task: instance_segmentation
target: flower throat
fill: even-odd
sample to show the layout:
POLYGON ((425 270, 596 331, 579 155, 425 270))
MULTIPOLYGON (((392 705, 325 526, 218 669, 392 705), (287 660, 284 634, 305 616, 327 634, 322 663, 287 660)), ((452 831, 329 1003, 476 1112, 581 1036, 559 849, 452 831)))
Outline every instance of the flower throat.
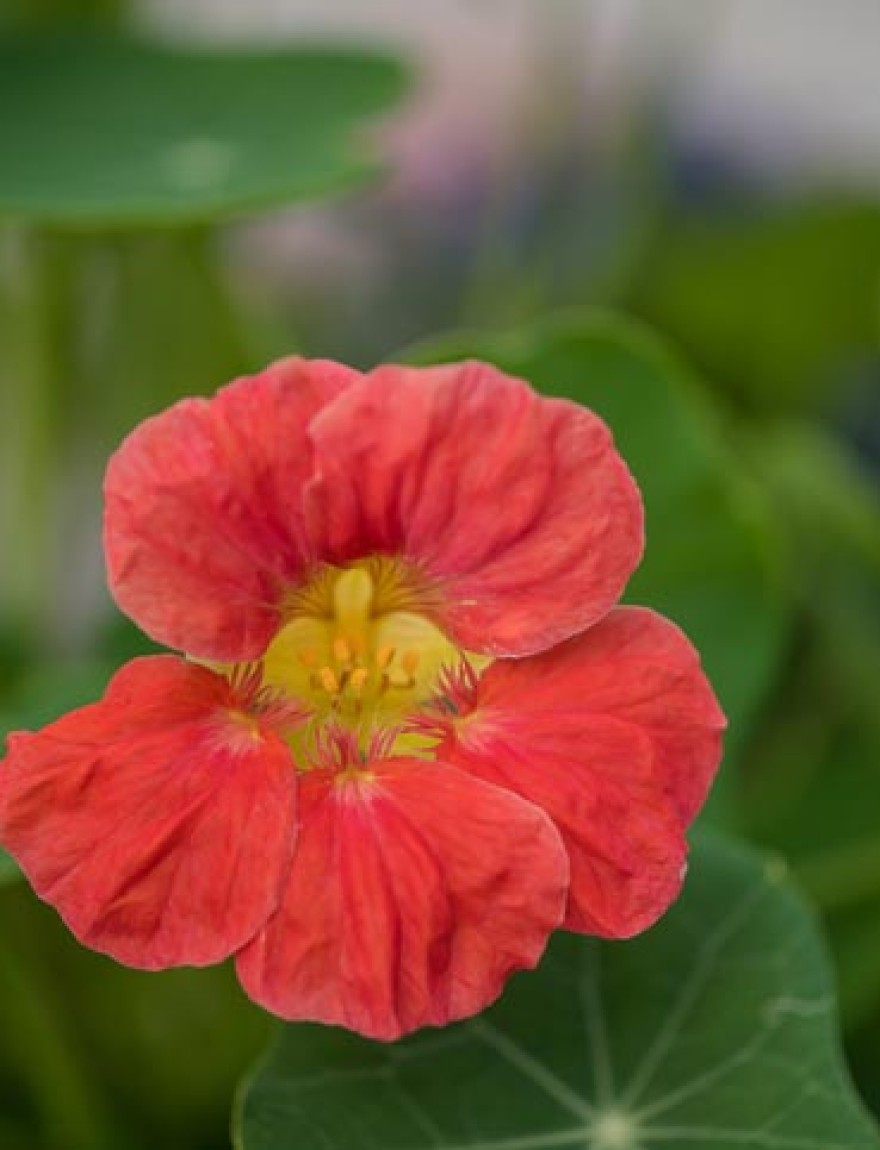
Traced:
POLYGON ((310 707, 318 720, 333 719, 356 730, 394 725, 433 697, 441 668, 458 664, 464 656, 425 615, 415 608, 420 605, 391 563, 374 561, 343 568, 324 566, 311 578, 291 603, 290 618, 269 646, 262 660, 263 685, 300 699, 310 707))

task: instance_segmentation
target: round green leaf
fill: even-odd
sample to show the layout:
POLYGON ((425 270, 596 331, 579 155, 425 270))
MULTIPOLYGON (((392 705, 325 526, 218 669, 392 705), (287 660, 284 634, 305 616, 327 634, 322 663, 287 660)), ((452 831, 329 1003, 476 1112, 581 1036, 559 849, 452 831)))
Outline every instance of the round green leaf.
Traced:
POLYGON ((538 971, 517 977, 499 1004, 479 1019, 384 1047, 337 1030, 288 1025, 239 1098, 235 1133, 239 1150, 595 1150, 879 1150, 880 1136, 846 1079, 836 1035, 834 996, 828 966, 810 914, 786 883, 783 866, 721 841, 704 840, 697 850, 684 896, 657 927, 637 940, 614 944, 559 934, 538 971))
POLYGON ((0 40, 0 215, 68 226, 101 227, 189 222, 311 197, 356 182, 376 167, 362 130, 367 121, 394 105, 405 89, 404 74, 398 62, 379 54, 306 48, 260 52, 181 50, 115 35, 82 34, 0 40))
POLYGON ((786 633, 787 611, 775 574, 777 555, 763 504, 729 457, 701 391, 680 362, 642 328, 608 315, 569 315, 532 328, 498 335, 461 334, 418 347, 414 356, 421 362, 449 361, 469 357, 487 360, 528 380, 546 394, 566 396, 595 410, 610 424, 618 446, 640 485, 646 506, 647 544, 644 559, 628 589, 627 598, 664 612, 684 627, 699 649, 730 721, 729 750, 744 736, 774 677, 786 633))

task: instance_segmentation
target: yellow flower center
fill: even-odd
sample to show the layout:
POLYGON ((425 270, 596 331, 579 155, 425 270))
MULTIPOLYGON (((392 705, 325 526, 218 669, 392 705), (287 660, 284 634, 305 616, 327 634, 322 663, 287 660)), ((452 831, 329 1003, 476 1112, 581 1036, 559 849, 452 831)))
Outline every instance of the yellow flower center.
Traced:
POLYGON ((456 665, 464 656, 427 617, 411 607, 419 605, 417 596, 407 592, 404 578, 391 561, 371 560, 345 568, 323 567, 291 601, 290 620, 280 631, 263 656, 263 684, 305 701, 314 711, 318 720, 332 718, 354 729, 394 725, 431 698, 442 666, 456 665))

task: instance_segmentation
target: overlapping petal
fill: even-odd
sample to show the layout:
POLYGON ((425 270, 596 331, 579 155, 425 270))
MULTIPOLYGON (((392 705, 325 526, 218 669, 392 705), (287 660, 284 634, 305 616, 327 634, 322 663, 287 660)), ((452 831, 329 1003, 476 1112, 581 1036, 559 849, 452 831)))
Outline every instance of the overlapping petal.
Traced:
POLYGON ((15 855, 39 896, 56 907, 79 940, 132 966, 153 969, 176 965, 206 965, 223 959, 246 943, 276 908, 295 844, 295 780, 289 748, 273 727, 276 716, 246 711, 248 702, 222 677, 170 655, 135 660, 118 672, 102 701, 72 713, 36 733, 10 735, 8 756, 0 766, 0 841, 15 855))
POLYGON ((486 364, 469 363, 431 368, 380 367, 322 411, 311 426, 317 476, 308 491, 308 522, 316 554, 338 565, 375 553, 395 556, 424 573, 440 595, 434 611, 445 630, 464 648, 496 655, 521 655, 544 649, 592 624, 614 605, 640 556, 643 536, 641 498, 602 421, 588 410, 563 400, 540 398, 530 387, 486 364))
POLYGON ((370 780, 339 782, 328 770, 304 775, 300 795, 301 831, 281 909, 236 959, 240 979, 249 996, 281 1017, 337 1023, 376 1039, 391 1040, 422 1025, 441 1025, 479 1011, 498 995, 513 970, 535 965, 564 910, 569 867, 558 834, 544 813, 516 796, 443 765, 415 759, 393 758, 367 764, 370 780))
POLYGON ((388 555, 419 576, 430 593, 424 603, 460 645, 498 655, 539 651, 595 622, 616 602, 642 551, 642 512, 638 492, 601 419, 575 404, 538 397, 528 386, 482 363, 420 369, 385 367, 365 377, 333 363, 292 359, 229 386, 211 400, 187 400, 145 423, 126 440, 108 467, 105 543, 111 588, 121 607, 157 640, 209 659, 238 660, 259 656, 283 620, 285 599, 318 563, 343 564, 376 555, 388 555))
POLYGON ((293 358, 276 363, 261 374, 235 381, 211 399, 187 399, 143 423, 128 437, 110 461, 106 478, 105 547, 110 588, 121 608, 156 641, 206 659, 237 661, 259 657, 278 628, 286 592, 301 581, 309 559, 303 534, 301 498, 312 464, 307 428, 312 416, 359 378, 359 373, 334 363, 293 358))
POLYGON ((495 662, 480 679, 467 717, 451 724, 437 753, 459 768, 522 795, 548 812, 558 827, 571 859, 571 889, 565 925, 570 929, 623 938, 646 928, 667 908, 681 887, 686 849, 683 832, 702 801, 720 758, 723 717, 691 644, 672 623, 643 608, 617 609, 591 630, 545 654, 527 660, 495 662))

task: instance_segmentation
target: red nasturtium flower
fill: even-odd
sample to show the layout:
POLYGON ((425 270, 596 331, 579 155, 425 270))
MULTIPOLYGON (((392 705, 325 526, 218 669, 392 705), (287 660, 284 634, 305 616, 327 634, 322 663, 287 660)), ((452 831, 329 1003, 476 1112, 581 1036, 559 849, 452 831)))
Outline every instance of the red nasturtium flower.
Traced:
POLYGON ((617 939, 653 924, 681 889, 686 852, 685 831, 702 802, 718 763, 723 717, 690 643, 674 625, 644 608, 614 607, 643 549, 640 493, 599 418, 572 402, 538 397, 527 385, 479 362, 422 369, 386 366, 364 375, 329 362, 289 359, 222 389, 212 400, 188 399, 137 427, 111 460, 106 479, 106 547, 110 586, 119 604, 151 637, 185 654, 138 658, 118 671, 103 698, 34 733, 13 734, 0 773, 0 840, 81 941, 130 965, 148 969, 214 963, 233 955, 246 994, 281 1017, 337 1023, 381 1040, 471 1015, 495 999, 512 970, 535 965, 555 927, 617 939))

